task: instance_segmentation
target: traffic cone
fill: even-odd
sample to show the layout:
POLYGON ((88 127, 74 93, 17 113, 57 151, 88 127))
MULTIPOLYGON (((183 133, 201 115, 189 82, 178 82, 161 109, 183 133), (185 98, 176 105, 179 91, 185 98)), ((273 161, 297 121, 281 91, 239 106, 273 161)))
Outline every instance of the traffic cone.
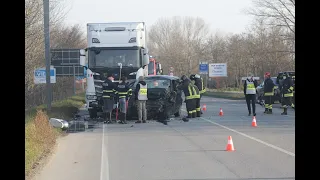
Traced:
POLYGON ((254 116, 253 115, 252 125, 251 123, 252 127, 257 127, 256 117, 254 116))
POLYGON ((235 151, 233 144, 232 138, 230 135, 228 138, 228 143, 226 149, 226 151, 235 151))
POLYGON ((223 116, 223 112, 221 107, 220 109, 219 116, 223 116))
POLYGON ((203 111, 206 111, 206 104, 204 104, 203 107, 203 111))

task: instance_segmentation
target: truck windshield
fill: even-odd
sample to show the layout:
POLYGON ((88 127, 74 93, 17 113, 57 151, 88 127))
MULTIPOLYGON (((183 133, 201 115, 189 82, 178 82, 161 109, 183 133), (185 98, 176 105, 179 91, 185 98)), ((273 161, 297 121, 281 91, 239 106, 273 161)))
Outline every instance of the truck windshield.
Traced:
POLYGON ((148 74, 150 75, 154 75, 154 61, 150 61, 148 65, 148 74))
POLYGON ((89 66, 90 68, 99 67, 118 67, 118 63, 122 63, 122 66, 133 67, 140 67, 139 64, 140 60, 139 59, 140 55, 139 50, 105 50, 103 49, 96 52, 92 50, 89 50, 89 66))

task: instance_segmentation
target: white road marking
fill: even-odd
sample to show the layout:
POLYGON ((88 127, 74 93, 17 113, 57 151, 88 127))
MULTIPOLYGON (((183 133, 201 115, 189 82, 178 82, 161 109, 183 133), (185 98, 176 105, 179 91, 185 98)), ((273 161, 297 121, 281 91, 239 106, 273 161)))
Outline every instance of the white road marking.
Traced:
POLYGON ((283 149, 274 145, 268 143, 261 140, 248 135, 235 130, 222 125, 215 122, 213 122, 207 119, 200 117, 202 119, 208 122, 223 128, 236 133, 243 136, 248 138, 265 145, 279 151, 291 156, 295 157, 295 154, 289 151, 283 149))
MULTIPOLYGON (((241 132, 235 130, 222 125, 212 121, 204 118, 203 117, 199 117, 202 119, 210 123, 218 126, 233 132, 243 136, 260 143, 272 148, 279 151, 291 156, 295 157, 295 153, 293 153, 289 151, 283 149, 274 145, 270 144, 259 139, 253 137, 241 132)), ((186 112, 187 111, 183 110, 184 111, 186 112)))
MULTIPOLYGON (((100 176, 100 180, 109 180, 109 167, 108 156, 105 146, 106 144, 107 146, 107 142, 106 143, 105 140, 105 124, 103 124, 102 127, 102 138, 101 155, 101 165, 100 176)), ((106 141, 109 139, 107 138, 106 138, 106 141)))

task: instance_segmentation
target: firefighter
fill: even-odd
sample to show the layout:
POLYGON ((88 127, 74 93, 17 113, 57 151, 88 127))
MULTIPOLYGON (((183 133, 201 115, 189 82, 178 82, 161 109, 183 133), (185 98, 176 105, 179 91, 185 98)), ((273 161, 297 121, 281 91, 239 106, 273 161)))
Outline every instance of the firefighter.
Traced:
POLYGON ((192 84, 193 83, 190 83, 193 87, 192 86, 193 90, 193 97, 194 103, 193 101, 194 107, 195 108, 193 111, 192 117, 194 118, 195 117, 201 117, 201 113, 200 100, 201 95, 199 90, 197 86, 192 84), (194 110, 196 111, 195 113, 194 110))
POLYGON ((283 98, 282 102, 282 106, 284 110, 282 114, 281 112, 281 115, 287 115, 287 110, 288 106, 292 106, 293 105, 292 100, 294 87, 293 89, 293 82, 288 73, 285 72, 283 75, 283 80, 284 78, 282 89, 283 98))
MULTIPOLYGON (((206 90, 203 80, 200 75, 196 74, 194 75, 193 73, 191 76, 190 74, 190 78, 193 82, 194 80, 194 83, 198 88, 200 92, 200 98, 199 100, 201 101, 202 96, 206 91, 206 90)), ((200 108, 200 112, 202 115, 202 112, 200 108)))
POLYGON ((264 95, 265 105, 265 109, 264 113, 268 114, 272 114, 272 100, 274 93, 274 89, 275 85, 271 79, 271 74, 268 72, 266 72, 264 76, 265 76, 264 87, 264 95))
POLYGON ((117 98, 119 102, 120 110, 119 119, 121 124, 127 124, 126 119, 126 115, 127 109, 126 105, 129 98, 132 94, 132 89, 130 89, 127 82, 126 83, 127 78, 124 76, 122 76, 121 80, 122 80, 118 85, 116 91, 117 89, 117 98))
MULTIPOLYGON (((186 118, 191 118, 192 118, 193 110, 194 112, 193 105, 193 93, 192 89, 193 89, 191 84, 191 80, 187 78, 188 77, 184 75, 181 77, 182 83, 182 85, 178 87, 183 90, 185 96, 185 100, 187 113, 188 114, 186 118)), ((189 120, 185 119, 184 121, 188 121, 189 120)))
POLYGON ((138 121, 135 122, 137 123, 146 123, 147 117, 146 101, 148 100, 147 95, 147 85, 145 81, 143 76, 141 76, 137 79, 139 80, 136 86, 135 92, 135 96, 137 103, 138 117, 138 121))
POLYGON ((251 116, 251 107, 250 102, 251 100, 253 116, 256 116, 256 108, 255 104, 256 98, 256 93, 257 81, 255 80, 254 79, 252 74, 250 77, 251 78, 247 78, 244 84, 244 92, 247 105, 248 111, 249 112, 248 116, 251 116))
POLYGON ((112 123, 112 119, 111 119, 113 107, 114 105, 114 99, 117 93, 116 90, 116 85, 112 82, 113 80, 113 75, 108 73, 107 78, 103 83, 102 85, 103 87, 103 98, 104 106, 103 111, 105 114, 105 122, 108 123, 112 123))

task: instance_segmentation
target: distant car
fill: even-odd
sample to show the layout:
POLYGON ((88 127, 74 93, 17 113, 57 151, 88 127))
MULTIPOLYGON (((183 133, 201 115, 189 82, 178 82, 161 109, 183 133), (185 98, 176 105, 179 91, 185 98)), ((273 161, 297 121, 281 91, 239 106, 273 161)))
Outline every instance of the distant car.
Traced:
MULTIPOLYGON (((177 89, 178 83, 179 85, 180 78, 175 76, 161 75, 156 75, 152 76, 145 77, 144 81, 147 83, 148 89, 147 94, 148 98, 147 105, 147 118, 150 119, 162 120, 167 119, 172 115, 178 118, 181 114, 181 108, 183 100, 182 97, 182 91, 177 89)), ((134 92, 129 100, 128 104, 128 108, 127 119, 132 120, 137 118, 137 109, 135 97, 134 92)), ((131 83, 131 86, 133 93, 138 82, 133 82, 135 83, 131 83)))
MULTIPOLYGON (((274 95, 272 99, 272 103, 273 105, 276 101, 280 101, 278 102, 281 103, 281 97, 279 85, 277 82, 277 77, 271 77, 271 79, 276 86, 275 85, 274 91, 274 95)), ((255 102, 260 103, 263 101, 264 89, 264 82, 262 82, 256 89, 257 93, 256 97, 257 101, 255 102)))

